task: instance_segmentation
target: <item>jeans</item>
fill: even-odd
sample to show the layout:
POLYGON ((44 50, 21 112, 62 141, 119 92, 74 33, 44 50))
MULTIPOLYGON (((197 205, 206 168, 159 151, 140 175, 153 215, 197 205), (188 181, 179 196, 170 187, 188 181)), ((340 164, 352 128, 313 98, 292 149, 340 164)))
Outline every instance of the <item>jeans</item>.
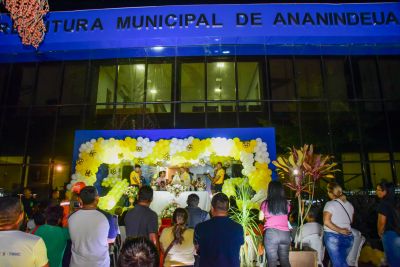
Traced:
POLYGON ((324 242, 333 266, 334 267, 348 267, 347 261, 347 257, 352 247, 354 239, 353 235, 344 235, 336 233, 328 232, 324 231, 324 242))
POLYGON ((278 263, 277 264, 279 258, 280 266, 285 267, 290 267, 289 259, 290 237, 290 231, 283 231, 275 229, 270 228, 265 231, 264 240, 264 244, 266 252, 268 267, 276 267, 278 263))
POLYGON ((382 241, 388 265, 391 267, 396 267, 400 266, 400 235, 399 235, 394 231, 385 231, 382 237, 382 241))

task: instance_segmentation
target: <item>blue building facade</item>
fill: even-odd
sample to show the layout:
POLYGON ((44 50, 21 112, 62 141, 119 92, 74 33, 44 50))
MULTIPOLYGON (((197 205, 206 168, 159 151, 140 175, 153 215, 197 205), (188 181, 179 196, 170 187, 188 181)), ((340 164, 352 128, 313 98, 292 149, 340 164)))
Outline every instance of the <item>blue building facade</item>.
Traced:
POLYGON ((39 49, 22 46, 8 16, 0 14, 0 95, 1 107, 0 140, 0 181, 8 190, 24 184, 39 187, 49 183, 61 187, 71 172, 73 138, 75 130, 106 129, 139 129, 275 127, 278 154, 284 152, 287 146, 313 143, 321 153, 333 153, 344 171, 337 177, 347 189, 372 188, 382 179, 398 182, 400 174, 399 114, 400 88, 400 3, 376 3, 316 4, 218 4, 180 5, 51 12, 46 18, 47 33, 39 49))

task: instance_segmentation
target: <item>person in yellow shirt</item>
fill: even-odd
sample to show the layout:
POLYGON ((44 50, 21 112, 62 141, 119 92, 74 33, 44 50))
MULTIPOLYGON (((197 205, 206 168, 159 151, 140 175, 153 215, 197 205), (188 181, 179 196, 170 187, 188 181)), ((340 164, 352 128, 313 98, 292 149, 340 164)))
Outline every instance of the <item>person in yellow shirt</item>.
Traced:
POLYGON ((215 169, 214 173, 214 177, 211 177, 208 173, 208 175, 211 179, 213 185, 213 193, 216 192, 221 192, 222 190, 223 182, 224 184, 225 171, 222 167, 222 163, 220 162, 218 162, 215 169))
POLYGON ((137 164, 135 166, 134 172, 133 170, 130 174, 130 183, 131 185, 140 187, 142 186, 141 179, 141 166, 137 164))

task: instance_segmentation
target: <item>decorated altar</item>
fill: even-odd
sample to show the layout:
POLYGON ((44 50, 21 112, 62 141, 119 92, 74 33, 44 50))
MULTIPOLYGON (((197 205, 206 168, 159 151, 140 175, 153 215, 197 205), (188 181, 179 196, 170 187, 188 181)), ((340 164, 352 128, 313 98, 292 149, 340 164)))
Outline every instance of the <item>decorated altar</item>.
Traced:
POLYGON ((272 177, 271 160, 275 158, 275 134, 273 128, 236 128, 222 129, 194 129, 103 131, 76 131, 75 138, 73 162, 74 170, 71 181, 66 188, 71 189, 75 184, 80 183, 96 186, 101 196, 99 207, 106 210, 112 210, 118 205, 124 205, 123 196, 130 183, 130 175, 134 170, 135 165, 141 165, 141 173, 142 183, 151 185, 155 189, 161 189, 153 186, 160 173, 164 172, 165 179, 171 183, 176 179, 178 171, 185 174, 186 180, 185 185, 191 187, 182 191, 179 196, 167 191, 155 191, 152 207, 159 213, 161 209, 174 200, 184 207, 191 188, 197 183, 207 183, 206 191, 195 191, 200 197, 200 207, 205 210, 210 210, 210 182, 205 173, 213 175, 215 166, 220 161, 228 177, 247 177, 251 188, 256 192, 265 192, 268 184, 272 177))

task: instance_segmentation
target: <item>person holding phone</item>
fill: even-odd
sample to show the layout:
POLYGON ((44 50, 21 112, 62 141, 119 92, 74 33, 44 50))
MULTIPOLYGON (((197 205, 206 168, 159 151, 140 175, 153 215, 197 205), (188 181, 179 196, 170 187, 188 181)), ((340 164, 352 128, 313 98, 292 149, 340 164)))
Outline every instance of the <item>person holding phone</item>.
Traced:
POLYGON ((214 177, 210 177, 212 176, 208 173, 206 174, 211 180, 213 187, 213 192, 221 192, 222 190, 223 182, 224 184, 225 171, 222 166, 222 162, 218 162, 214 171, 214 177))

